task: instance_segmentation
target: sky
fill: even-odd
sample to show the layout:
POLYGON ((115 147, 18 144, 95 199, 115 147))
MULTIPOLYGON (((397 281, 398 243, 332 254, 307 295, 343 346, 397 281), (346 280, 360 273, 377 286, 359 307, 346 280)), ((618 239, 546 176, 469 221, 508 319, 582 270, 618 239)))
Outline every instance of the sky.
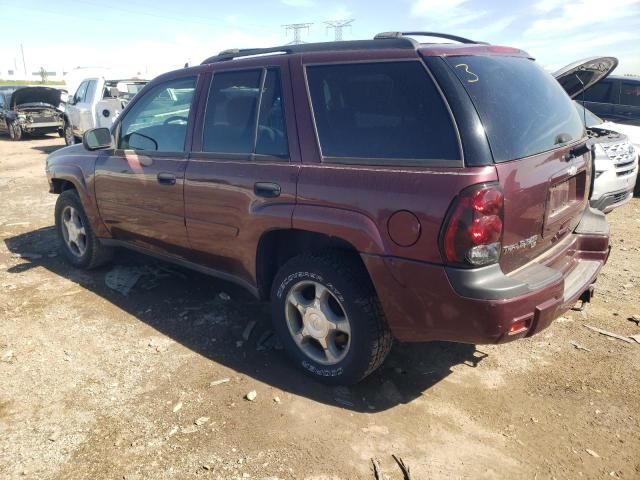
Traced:
POLYGON ((308 32, 301 33, 304 41, 331 41, 334 35, 323 22, 330 20, 354 19, 352 27, 344 31, 344 39, 367 39, 382 31, 411 30, 444 32, 501 45, 509 45, 526 50, 548 70, 553 71, 578 59, 598 55, 619 57, 618 74, 640 74, 640 0, 544 0, 525 2, 502 0, 397 0, 393 1, 273 0, 266 2, 255 0, 218 1, 190 0, 56 0, 30 0, 26 2, 1 2, 0 7, 0 73, 17 66, 18 72, 22 70, 21 44, 28 71, 46 70, 68 71, 76 67, 106 67, 140 73, 149 77, 181 67, 187 62, 195 64, 224 49, 282 45, 293 39, 291 32, 286 32, 282 25, 292 23, 312 23, 308 32))

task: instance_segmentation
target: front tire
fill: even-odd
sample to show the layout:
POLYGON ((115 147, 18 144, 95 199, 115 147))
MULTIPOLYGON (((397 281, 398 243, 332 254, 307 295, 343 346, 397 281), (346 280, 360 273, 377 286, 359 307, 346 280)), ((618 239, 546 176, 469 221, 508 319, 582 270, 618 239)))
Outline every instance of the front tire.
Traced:
POLYGON ((355 384, 377 369, 384 361, 392 345, 392 338, 371 281, 365 269, 357 257, 339 251, 323 255, 304 254, 289 260, 280 270, 274 280, 271 295, 273 324, 290 358, 308 374, 325 383, 345 385, 355 384))
POLYGON ((74 135, 72 126, 69 121, 64 120, 66 121, 64 123, 63 136, 65 140, 65 143, 67 146, 76 144, 76 139, 74 135))
POLYGON ((10 122, 8 125, 9 135, 11 140, 14 141, 20 141, 23 137, 23 131, 20 125, 19 125, 14 122, 10 122))
POLYGON ((87 218, 76 190, 70 189, 61 193, 56 201, 55 216, 56 229, 63 253, 68 262, 77 268, 89 270, 100 266, 111 260, 113 254, 112 249, 101 244, 94 233, 87 218))

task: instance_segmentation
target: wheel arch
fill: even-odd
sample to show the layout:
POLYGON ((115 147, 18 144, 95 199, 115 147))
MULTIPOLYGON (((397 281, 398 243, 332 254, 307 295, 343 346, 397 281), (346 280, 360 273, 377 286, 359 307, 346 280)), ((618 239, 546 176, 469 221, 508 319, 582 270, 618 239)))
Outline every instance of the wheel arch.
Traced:
POLYGON ((331 251, 341 251, 351 254, 361 263, 366 272, 366 267, 360 256, 359 250, 349 241, 340 237, 328 235, 324 233, 315 231, 298 229, 275 229, 263 233, 258 243, 256 254, 256 281, 260 299, 265 300, 269 299, 272 283, 280 267, 292 258, 304 253, 319 253, 331 251))

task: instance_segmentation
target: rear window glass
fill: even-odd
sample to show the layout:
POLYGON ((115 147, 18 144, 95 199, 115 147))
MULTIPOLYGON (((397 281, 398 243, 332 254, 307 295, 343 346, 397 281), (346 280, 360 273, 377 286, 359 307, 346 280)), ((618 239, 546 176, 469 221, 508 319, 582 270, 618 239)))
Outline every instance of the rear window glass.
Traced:
POLYGON ((500 162, 521 158, 550 150, 562 144, 577 140, 584 136, 584 129, 582 121, 571 100, 556 80, 533 61, 525 58, 498 56, 458 56, 446 58, 450 65, 468 92, 478 111, 489 141, 495 161, 500 162))
POLYGON ((457 137, 449 114, 438 91, 421 62, 406 62, 368 63, 310 66, 307 70, 309 88, 323 157, 341 158, 347 164, 350 158, 360 163, 391 163, 395 161, 458 160, 460 156, 457 137))
MULTIPOLYGON (((584 100, 586 101, 602 103, 608 103, 610 100, 610 94, 612 86, 612 82, 603 80, 597 83, 584 92, 584 100)), ((581 97, 579 94, 578 98, 580 98, 581 97)))

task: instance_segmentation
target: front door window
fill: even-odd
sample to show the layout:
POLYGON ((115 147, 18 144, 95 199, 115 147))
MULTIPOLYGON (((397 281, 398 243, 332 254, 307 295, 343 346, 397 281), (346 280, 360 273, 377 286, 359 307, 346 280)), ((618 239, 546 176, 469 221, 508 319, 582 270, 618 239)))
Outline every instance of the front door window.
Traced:
POLYGON ((134 105, 122 120, 121 124, 118 148, 125 149, 165 152, 184 152, 188 120, 196 83, 196 77, 189 77, 174 80, 158 85, 146 93, 134 105))

